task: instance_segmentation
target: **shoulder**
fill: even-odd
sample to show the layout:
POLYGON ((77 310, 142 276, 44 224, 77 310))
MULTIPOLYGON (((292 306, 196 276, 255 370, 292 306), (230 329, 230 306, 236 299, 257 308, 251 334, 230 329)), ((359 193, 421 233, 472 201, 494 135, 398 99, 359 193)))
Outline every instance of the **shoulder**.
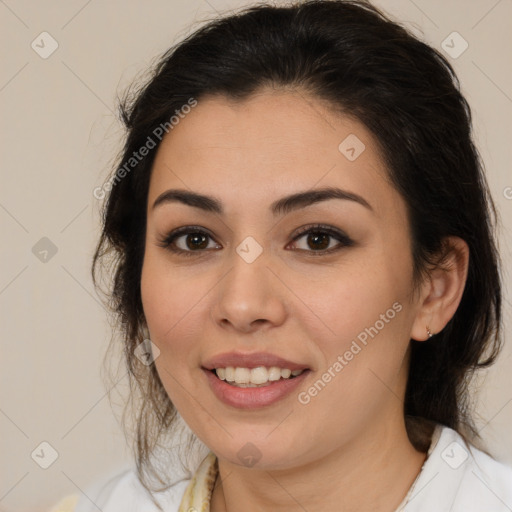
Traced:
MULTIPOLYGON (((104 512, 134 512, 142 510, 146 512, 161 512, 152 500, 150 494, 142 485, 134 468, 130 468, 116 474, 107 480, 103 480, 92 485, 80 495, 67 496, 48 512, 96 512, 100 510, 104 512)), ((153 494, 153 496, 162 508, 167 512, 177 512, 183 495, 190 480, 185 478, 172 484, 167 490, 153 494)))
POLYGON ((455 430, 439 425, 435 430, 429 454, 412 492, 406 512, 430 512, 431 510, 457 512, 485 511, 490 512, 506 512, 512 510, 512 467, 499 462, 467 442, 455 430))
POLYGON ((208 448, 198 441, 190 444, 186 429, 183 434, 178 434, 175 444, 165 450, 158 466, 163 473, 162 478, 169 483, 168 489, 150 494, 142 484, 138 476, 136 464, 133 460, 128 465, 122 466, 97 476, 93 483, 81 488, 79 493, 65 498, 49 512, 110 512, 162 512, 177 512, 183 497, 192 477, 199 466, 209 452, 208 448), (154 502, 158 503, 160 509, 154 502))

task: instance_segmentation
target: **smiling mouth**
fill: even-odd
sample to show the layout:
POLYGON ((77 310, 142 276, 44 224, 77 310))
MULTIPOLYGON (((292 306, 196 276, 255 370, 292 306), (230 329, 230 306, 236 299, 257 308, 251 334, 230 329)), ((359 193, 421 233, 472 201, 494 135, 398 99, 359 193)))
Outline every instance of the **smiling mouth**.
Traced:
POLYGON ((266 367, 262 366, 254 368, 237 367, 229 366, 225 368, 216 368, 210 371, 219 379, 234 387, 245 388, 266 387, 282 380, 291 380, 302 374, 307 369, 296 370, 292 370, 275 366, 271 367, 266 367))

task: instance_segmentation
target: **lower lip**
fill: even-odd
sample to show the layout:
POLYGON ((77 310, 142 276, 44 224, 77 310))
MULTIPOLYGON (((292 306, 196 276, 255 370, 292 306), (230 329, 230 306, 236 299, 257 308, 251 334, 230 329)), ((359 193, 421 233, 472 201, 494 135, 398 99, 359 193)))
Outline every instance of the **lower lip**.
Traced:
POLYGON ((203 369, 208 379, 210 387, 219 400, 230 406, 243 409, 255 409, 271 405, 291 394, 304 380, 309 372, 308 369, 298 376, 291 379, 282 379, 273 382, 267 386, 243 388, 233 386, 219 379, 213 371, 203 369))

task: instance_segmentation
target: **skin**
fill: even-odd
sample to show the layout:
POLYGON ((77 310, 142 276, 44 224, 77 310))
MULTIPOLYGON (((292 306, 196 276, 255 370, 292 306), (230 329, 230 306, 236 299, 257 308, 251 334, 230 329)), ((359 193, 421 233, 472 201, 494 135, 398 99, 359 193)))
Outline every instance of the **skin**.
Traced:
POLYGON ((263 90, 240 103, 219 96, 204 98, 164 139, 156 155, 149 188, 145 255, 141 280, 142 301, 151 338, 161 352, 155 363, 168 395, 192 430, 218 457, 220 474, 212 495, 212 512, 237 510, 242 502, 246 511, 283 510, 393 511, 403 499, 425 461, 425 454, 415 450, 407 436, 403 416, 410 339, 427 340, 427 325, 434 334, 443 329, 459 305, 467 273, 468 246, 460 239, 449 238, 448 271, 436 268, 414 290, 410 233, 404 200, 390 184, 375 138, 359 121, 335 113, 330 106, 297 90, 263 90), (311 371, 298 391, 272 405, 255 410, 241 410, 221 403, 211 390, 200 365, 216 354, 233 351, 268 352, 308 366, 311 371), (310 388, 351 346, 352 341, 397 302, 403 307, 307 405, 299 402, 297 394, 310 388), (277 217, 270 212, 271 203, 289 194, 330 186, 359 194, 371 205, 371 210, 352 200, 329 199, 277 217), (222 216, 174 201, 152 208, 156 198, 169 189, 181 189, 214 196, 224 205, 222 216), (354 244, 341 247, 335 237, 327 238, 328 248, 339 247, 335 252, 322 253, 307 234, 293 241, 298 228, 319 222, 345 232, 354 244), (174 253, 160 243, 174 229, 189 225, 201 227, 211 235, 198 250, 185 234, 174 242, 191 256, 174 253), (365 150, 352 162, 337 147, 351 133, 365 143, 365 150), (249 264, 235 250, 247 236, 252 236, 263 250, 256 260, 249 264), (262 458, 252 467, 246 467, 236 455, 248 441, 255 445, 262 458))

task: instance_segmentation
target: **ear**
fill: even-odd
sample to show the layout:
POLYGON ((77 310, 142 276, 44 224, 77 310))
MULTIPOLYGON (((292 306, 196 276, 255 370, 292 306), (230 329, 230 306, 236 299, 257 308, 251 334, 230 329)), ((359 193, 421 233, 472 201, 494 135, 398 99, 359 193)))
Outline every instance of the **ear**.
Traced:
POLYGON ((461 300, 466 283, 469 259, 469 249, 467 243, 459 237, 452 236, 444 239, 444 249, 439 261, 429 272, 422 284, 418 304, 418 310, 412 326, 410 338, 420 341, 429 340, 428 328, 433 335, 441 332, 455 313, 461 300))

